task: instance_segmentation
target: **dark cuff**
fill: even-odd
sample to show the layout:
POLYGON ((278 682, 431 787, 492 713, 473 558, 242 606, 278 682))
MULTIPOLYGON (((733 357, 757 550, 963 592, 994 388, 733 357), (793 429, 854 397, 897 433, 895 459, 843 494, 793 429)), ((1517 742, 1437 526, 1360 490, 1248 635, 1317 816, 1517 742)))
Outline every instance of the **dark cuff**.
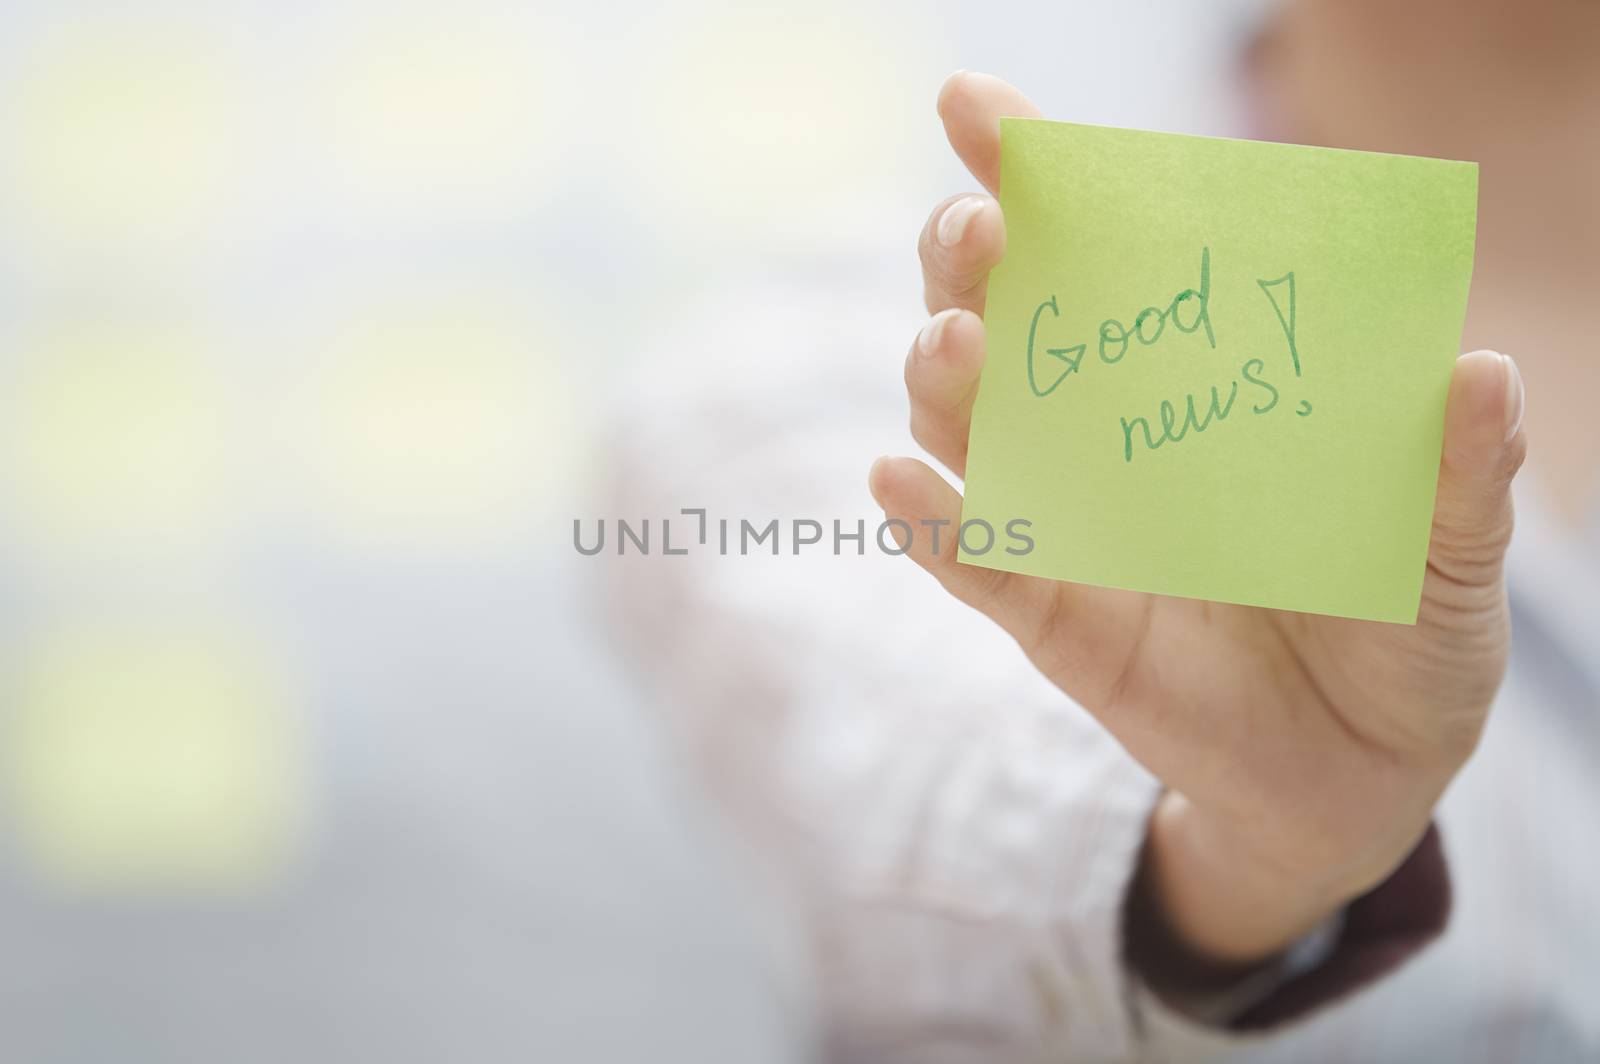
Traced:
POLYGON ((1450 880, 1437 827, 1431 824, 1414 850, 1387 880, 1347 906, 1338 940, 1323 963, 1288 981, 1228 1024, 1229 1029, 1247 1031, 1277 1026, 1337 1000, 1391 972, 1440 935, 1447 923, 1451 904, 1450 880))

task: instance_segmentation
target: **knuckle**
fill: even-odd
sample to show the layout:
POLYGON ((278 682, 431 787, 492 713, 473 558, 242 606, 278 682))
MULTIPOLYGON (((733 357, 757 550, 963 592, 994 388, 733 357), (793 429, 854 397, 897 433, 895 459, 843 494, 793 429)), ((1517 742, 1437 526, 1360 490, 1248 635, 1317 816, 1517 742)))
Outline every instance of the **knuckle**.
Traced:
POLYGON ((957 252, 938 243, 935 234, 943 213, 953 204, 969 196, 959 193, 939 203, 930 214, 918 237, 918 252, 923 274, 925 303, 932 313, 951 306, 975 310, 981 303, 988 275, 988 265, 958 262, 957 252))
POLYGON ((926 423, 926 416, 919 404, 913 401, 909 419, 909 429, 914 442, 925 450, 932 450, 926 423))
POLYGON ((949 253, 941 249, 934 253, 927 278, 950 297, 950 305, 969 307, 971 299, 987 279, 987 272, 982 270, 960 269, 953 264, 949 253))
POLYGON ((910 433, 917 445, 946 464, 950 464, 956 452, 949 425, 946 420, 930 413, 924 405, 914 403, 910 417, 910 433))
POLYGON ((1467 587, 1480 587, 1498 582, 1501 571, 1503 559, 1511 541, 1514 523, 1507 507, 1505 511, 1492 517, 1471 522, 1444 521, 1435 523, 1430 550, 1431 565, 1440 575, 1453 583, 1467 587))
POLYGON ((959 579, 962 585, 960 597, 974 608, 992 618, 998 619, 1002 612, 1009 575, 1000 571, 959 563, 956 543, 953 538, 943 552, 953 579, 959 579))

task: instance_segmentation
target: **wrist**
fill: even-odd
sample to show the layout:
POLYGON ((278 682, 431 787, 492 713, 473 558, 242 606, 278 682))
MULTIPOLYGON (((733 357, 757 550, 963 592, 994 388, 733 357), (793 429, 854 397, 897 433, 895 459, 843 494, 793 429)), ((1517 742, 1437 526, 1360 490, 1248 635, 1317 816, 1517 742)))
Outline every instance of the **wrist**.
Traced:
POLYGON ((1190 973, 1236 973, 1272 958, 1381 882, 1400 864, 1427 826, 1431 803, 1421 806, 1416 817, 1399 816, 1351 849, 1335 845, 1326 839, 1280 838, 1269 825, 1240 825, 1217 818, 1171 790, 1163 795, 1153 812, 1130 903, 1152 930, 1145 941, 1177 968, 1190 973))

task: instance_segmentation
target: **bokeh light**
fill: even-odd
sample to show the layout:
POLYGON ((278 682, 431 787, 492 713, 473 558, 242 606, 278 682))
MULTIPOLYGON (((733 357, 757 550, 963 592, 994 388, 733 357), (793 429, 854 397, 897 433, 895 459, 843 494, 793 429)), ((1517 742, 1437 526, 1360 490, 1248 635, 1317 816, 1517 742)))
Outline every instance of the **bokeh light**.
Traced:
POLYGON ((302 494, 310 520, 336 543, 379 553, 502 550, 525 541, 533 517, 550 513, 554 494, 568 486, 581 461, 586 434, 574 405, 562 338, 527 310, 485 294, 453 295, 426 290, 386 296, 336 322, 289 403, 284 435, 293 467, 284 472, 302 494))
POLYGON ((641 79, 651 90, 635 99, 633 159, 644 179, 635 186, 649 207, 649 223, 697 246, 709 241, 815 250, 825 246, 855 246, 880 233, 882 216, 874 209, 908 181, 929 140, 922 135, 932 113, 930 84, 937 85, 938 53, 909 51, 903 43, 904 27, 893 11, 829 1, 798 6, 716 5, 676 12, 649 29, 641 79))
POLYGON ((164 630, 139 623, 66 628, 31 640, 21 671, 8 678, 3 746, 10 811, 29 866, 41 880, 75 890, 254 890, 284 873, 301 841, 306 768, 301 726, 286 674, 256 642, 209 625, 164 630))
POLYGON ((11 393, 0 397, 6 416, 0 430, 11 489, 5 497, 25 540, 40 557, 129 557, 132 551, 192 554, 215 537, 226 519, 231 488, 227 478, 225 391, 218 376, 216 353, 192 324, 147 316, 109 314, 66 318, 41 327, 23 343, 11 393))
POLYGON ((130 256, 164 255, 212 241, 238 180, 238 86, 227 64, 225 42, 194 21, 91 18, 56 23, 22 49, 1 135, 0 172, 9 172, 12 239, 28 235, 36 259, 58 266, 70 255, 92 253, 125 263, 130 256))
POLYGON ((304 84, 315 154, 327 157, 341 209, 360 219, 380 220, 388 227, 410 228, 525 213, 541 200, 541 191, 558 162, 555 150, 572 110, 561 104, 572 88, 570 44, 549 15, 502 6, 479 9, 467 17, 453 8, 364 4, 347 14, 317 76, 304 84))
MULTIPOLYGON (((0 936, 12 949, 0 977, 0 1059, 401 1059, 544 1060, 792 1060, 804 1055, 809 983, 750 957, 745 894, 648 708, 654 696, 600 630, 604 563, 571 550, 571 522, 619 516, 616 406, 645 422, 784 369, 801 381, 812 335, 886 365, 888 392, 919 312, 912 239, 936 198, 973 184, 944 145, 932 103, 953 66, 1013 71, 1048 104, 1117 106, 1078 117, 1135 121, 1184 94, 1128 76, 1112 38, 1137 39, 1161 71, 1198 45, 1177 0, 1033 8, 1034 32, 970 5, 507 2, 163 0, 77 5, 14 0, 0 5, 0 936)), ((750 570, 737 594, 770 605, 807 584, 799 569, 773 579, 750 570)), ((762 462, 760 452, 681 451, 668 434, 660 462, 762 462)), ((781 437, 782 404, 740 413, 781 437)), ((825 442, 789 438, 795 455, 825 442)))

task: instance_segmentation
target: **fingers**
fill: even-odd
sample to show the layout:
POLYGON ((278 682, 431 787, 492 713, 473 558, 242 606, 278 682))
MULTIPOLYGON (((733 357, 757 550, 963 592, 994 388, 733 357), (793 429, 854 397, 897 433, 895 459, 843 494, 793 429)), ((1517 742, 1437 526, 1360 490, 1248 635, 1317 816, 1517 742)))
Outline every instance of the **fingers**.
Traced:
POLYGON ((911 411, 911 433, 916 442, 960 477, 965 475, 971 414, 985 355, 985 331, 981 319, 970 311, 952 308, 935 315, 921 330, 906 359, 905 380, 911 411))
POLYGON ((1027 647, 1049 611, 1049 597, 1059 585, 1031 577, 962 564, 956 560, 961 517, 961 496, 935 472, 921 461, 909 458, 879 458, 869 473, 869 488, 888 519, 903 521, 906 528, 895 531, 908 556, 933 575, 953 596, 982 611, 1027 647))
POLYGON ((947 199, 934 208, 919 237, 918 247, 924 278, 925 303, 931 314, 956 307, 982 314, 984 306, 988 273, 1000 262, 1005 250, 1005 231, 998 202, 983 194, 964 194, 947 199))
MULTIPOLYGON (((1118 704, 1150 628, 1152 596, 1093 588, 959 562, 962 498, 932 468, 912 458, 879 458, 869 472, 869 488, 889 521, 900 521, 900 527, 890 526, 906 554, 931 574, 956 598, 982 612, 1011 635, 1045 676, 1097 715, 1118 704)), ((970 547, 983 551, 988 543, 988 533, 974 520, 970 547)))
POLYGON ((960 158, 992 195, 960 195, 944 201, 933 210, 919 237, 919 254, 923 268, 926 305, 931 314, 954 307, 983 313, 988 272, 1002 259, 1006 243, 1003 222, 995 199, 999 182, 999 119, 1006 115, 1038 117, 1038 109, 1009 84, 987 75, 958 72, 946 80, 939 93, 938 109, 949 140, 960 158))
POLYGON ((1523 387, 1519 372, 1511 359, 1488 350, 1463 355, 1456 364, 1448 399, 1444 443, 1429 558, 1430 597, 1444 596, 1447 603, 1469 608, 1501 593, 1502 562, 1513 529, 1511 483, 1525 456, 1526 440, 1522 431, 1523 387))
POLYGON ((937 107, 944 124, 949 142, 973 175, 993 194, 999 194, 999 119, 1004 116, 1040 117, 1039 109, 1013 86, 993 76, 962 71, 950 76, 940 90, 937 107))

